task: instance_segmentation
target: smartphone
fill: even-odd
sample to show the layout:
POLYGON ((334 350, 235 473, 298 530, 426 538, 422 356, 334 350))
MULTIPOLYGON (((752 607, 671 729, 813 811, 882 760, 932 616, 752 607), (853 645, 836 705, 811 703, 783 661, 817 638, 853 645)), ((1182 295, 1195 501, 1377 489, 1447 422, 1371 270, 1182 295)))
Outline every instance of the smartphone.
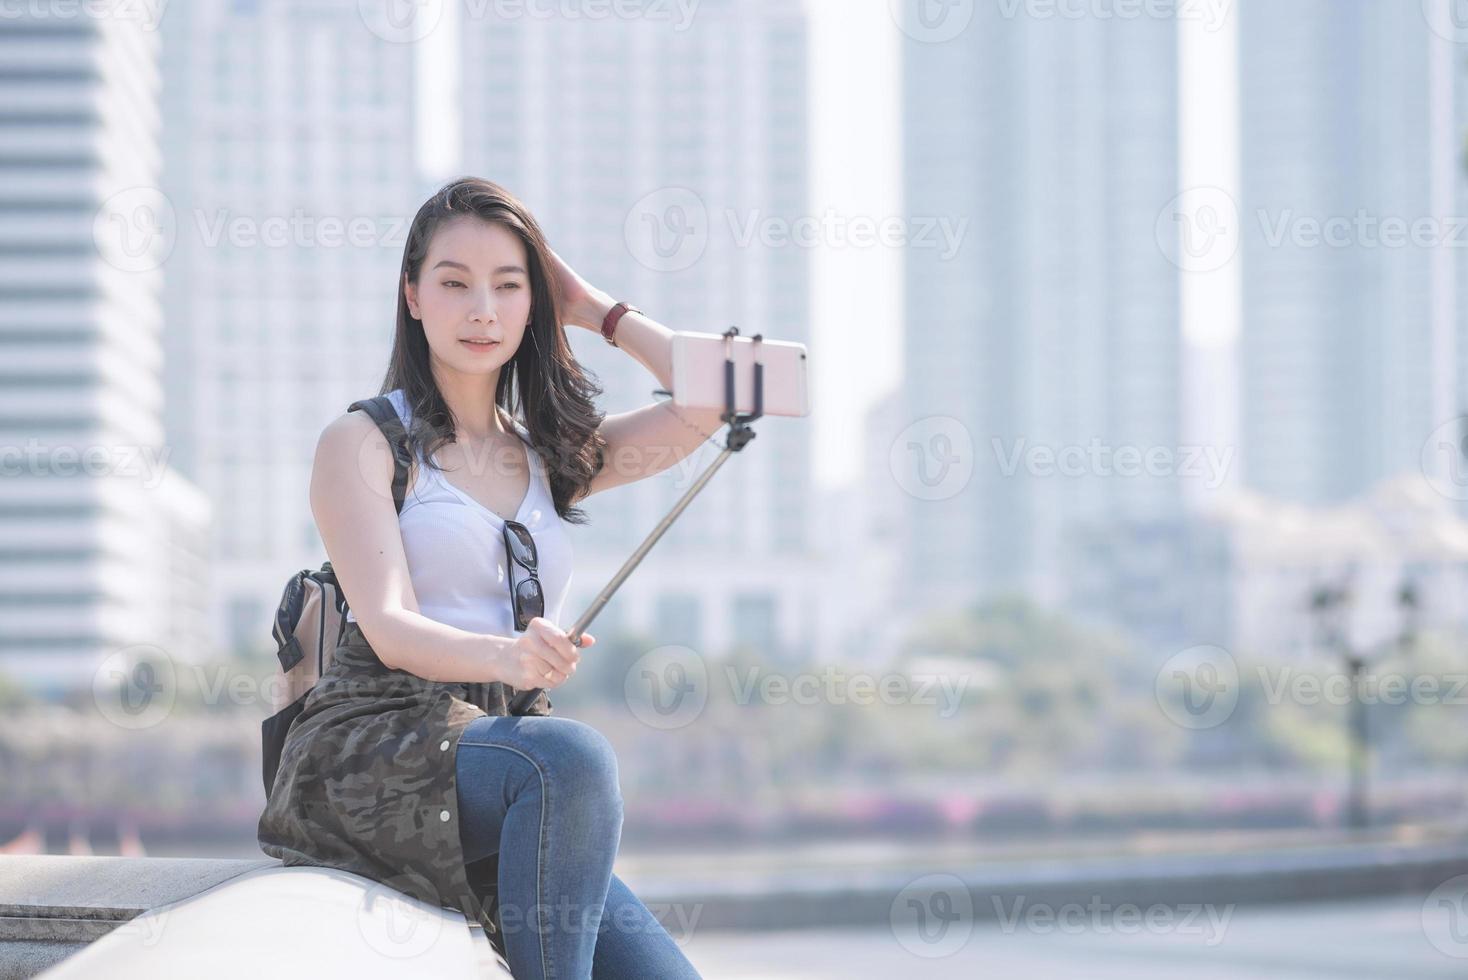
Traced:
POLYGON ((754 411, 754 366, 757 357, 763 368, 763 414, 769 416, 804 416, 809 414, 809 405, 806 346, 790 341, 762 340, 757 344, 743 333, 727 340, 722 334, 677 331, 672 339, 673 403, 678 406, 722 409, 726 407, 726 361, 732 356, 734 366, 735 410, 743 414, 754 411))

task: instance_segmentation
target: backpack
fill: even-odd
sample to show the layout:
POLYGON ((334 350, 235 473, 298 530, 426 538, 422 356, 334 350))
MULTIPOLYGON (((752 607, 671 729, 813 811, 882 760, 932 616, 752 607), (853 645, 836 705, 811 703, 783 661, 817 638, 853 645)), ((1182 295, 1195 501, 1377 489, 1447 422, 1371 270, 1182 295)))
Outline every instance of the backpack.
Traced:
MULTIPOLYGON (((283 747, 291 725, 302 712, 307 696, 331 664, 344 632, 348 606, 329 560, 316 569, 303 569, 288 579, 274 616, 272 636, 276 643, 280 672, 268 687, 271 715, 262 724, 262 772, 267 800, 273 787, 283 747)), ((401 512, 407 484, 409 455, 405 427, 386 395, 352 402, 347 411, 365 410, 385 435, 394 455, 393 498, 396 511, 401 512)))

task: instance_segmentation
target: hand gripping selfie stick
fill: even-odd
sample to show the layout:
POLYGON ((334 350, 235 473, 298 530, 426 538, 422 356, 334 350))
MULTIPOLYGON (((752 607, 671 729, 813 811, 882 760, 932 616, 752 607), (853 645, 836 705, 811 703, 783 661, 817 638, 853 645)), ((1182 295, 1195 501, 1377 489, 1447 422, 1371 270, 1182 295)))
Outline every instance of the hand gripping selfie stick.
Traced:
MULTIPOLYGON (((568 635, 574 646, 579 647, 582 633, 660 538, 732 453, 742 450, 756 434, 747 424, 763 416, 763 365, 760 359, 761 334, 752 335, 754 362, 754 409, 752 413, 738 413, 735 409, 735 381, 733 351, 733 339, 738 333, 738 328, 732 326, 723 334, 726 344, 725 385, 726 391, 725 410, 721 415, 722 421, 730 425, 725 448, 698 478, 629 558, 577 621, 568 635)), ((510 702, 510 714, 519 715, 528 709, 543 689, 536 688, 519 692, 510 702)))

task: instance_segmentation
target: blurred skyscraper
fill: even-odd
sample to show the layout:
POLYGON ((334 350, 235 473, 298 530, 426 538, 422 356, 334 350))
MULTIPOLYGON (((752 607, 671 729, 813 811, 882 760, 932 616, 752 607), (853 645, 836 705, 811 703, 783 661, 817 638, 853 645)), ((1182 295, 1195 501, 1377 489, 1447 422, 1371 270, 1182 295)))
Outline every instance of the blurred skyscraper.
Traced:
POLYGON ((1335 503, 1364 492, 1379 480, 1418 469, 1429 433, 1464 407, 1457 392, 1454 265, 1468 269, 1446 249, 1461 248, 1468 228, 1453 230, 1464 180, 1454 171, 1462 131, 1453 132, 1453 89, 1463 89, 1463 49, 1432 31, 1421 4, 1384 4, 1369 0, 1247 0, 1239 5, 1241 103, 1243 312, 1240 358, 1242 460, 1245 485, 1276 499, 1305 504, 1335 503))
POLYGON ((881 665, 899 654, 911 624, 900 601, 901 579, 910 532, 906 520, 902 489, 892 475, 891 448, 903 423, 901 390, 894 390, 875 401, 857 426, 861 448, 858 480, 819 495, 813 527, 821 569, 820 633, 823 645, 829 643, 833 658, 845 663, 860 662, 881 665))
MULTIPOLYGON (((734 324, 742 334, 809 343, 809 249, 788 231, 807 215, 807 19, 801 2, 704 0, 684 23, 677 5, 629 5, 628 17, 571 18, 528 4, 514 15, 460 13, 464 170, 504 184, 532 208, 556 250, 591 282, 638 306, 673 330, 718 333, 734 324)), ((654 630, 661 640, 694 644, 716 653, 729 642, 794 653, 814 643, 819 586, 810 557, 811 464, 808 421, 769 417, 756 422, 757 438, 705 488, 591 628, 654 630)), ((577 567, 566 615, 577 616, 723 445, 723 430, 696 455, 655 478, 590 498, 584 505, 593 523, 577 532, 577 567)), ((588 332, 572 331, 573 349, 607 389, 601 404, 611 414, 642 406, 659 385, 640 363, 588 332)))
MULTIPOLYGON (((911 499, 912 538, 904 566, 911 607, 947 606, 998 593, 1019 592, 1052 603, 1061 595, 1066 541, 1074 524, 1111 515, 1168 515, 1180 507, 1179 482, 1170 475, 1125 475, 1135 454, 1162 454, 1163 470, 1179 468, 1179 272, 1158 247, 1153 224, 1178 189, 1178 82, 1176 24, 1169 18, 1041 17, 1023 5, 974 5, 971 21, 954 32, 918 19, 904 25, 905 210, 910 220, 969 218, 970 226, 962 249, 952 258, 935 248, 907 248, 905 422, 939 427, 942 442, 913 438, 914 451, 937 453, 970 439, 974 472, 961 491, 934 499, 911 499)), ((967 6, 952 5, 949 16, 961 17, 967 6)))
POLYGON ((164 20, 165 190, 178 214, 178 245, 167 267, 169 437, 177 455, 215 502, 221 518, 214 530, 218 569, 214 614, 224 641, 256 648, 267 646, 273 608, 289 573, 325 559, 309 505, 309 478, 316 440, 324 426, 356 399, 376 394, 386 366, 394 325, 396 284, 408 223, 430 190, 415 175, 414 43, 404 43, 399 24, 387 18, 389 4, 344 4, 313 0, 264 3, 206 0, 169 6, 164 20))
POLYGON ((175 471, 163 427, 161 268, 172 240, 167 204, 157 192, 159 117, 158 39, 141 6, 37 5, 10 9, 0 21, 0 164, 6 175, 0 195, 0 463, 0 669, 25 686, 52 694, 68 687, 132 680, 126 661, 108 661, 122 673, 97 670, 110 656, 131 648, 159 648, 184 661, 205 653, 208 501, 175 471))

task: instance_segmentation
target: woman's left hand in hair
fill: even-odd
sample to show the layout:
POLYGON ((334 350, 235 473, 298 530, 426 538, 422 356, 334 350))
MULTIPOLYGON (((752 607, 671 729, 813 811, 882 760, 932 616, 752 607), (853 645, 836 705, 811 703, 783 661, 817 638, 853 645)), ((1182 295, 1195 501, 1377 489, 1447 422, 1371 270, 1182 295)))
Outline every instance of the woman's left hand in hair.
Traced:
POLYGON ((562 319, 566 323, 587 329, 599 331, 606 315, 615 303, 608 295, 590 284, 575 272, 554 250, 547 246, 550 263, 550 271, 557 281, 561 300, 563 304, 562 319))

